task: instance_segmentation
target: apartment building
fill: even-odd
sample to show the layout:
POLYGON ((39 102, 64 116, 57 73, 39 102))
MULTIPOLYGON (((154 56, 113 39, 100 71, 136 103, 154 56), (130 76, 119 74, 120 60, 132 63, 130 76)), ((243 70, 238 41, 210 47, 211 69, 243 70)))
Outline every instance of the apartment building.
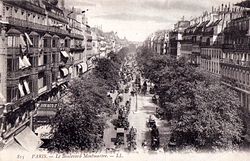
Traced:
POLYGON ((250 1, 243 1, 243 2, 236 4, 242 8, 233 9, 236 14, 231 15, 233 19, 229 22, 224 31, 223 57, 220 63, 222 79, 223 83, 234 88, 239 94, 241 101, 242 106, 244 107, 245 111, 250 111, 250 82, 249 63, 250 59, 249 52, 250 54, 249 43, 250 27, 249 23, 250 13, 249 9, 250 9, 250 1))
POLYGON ((0 73, 0 130, 1 144, 4 149, 9 149, 16 146, 28 150, 33 150, 37 148, 41 145, 41 141, 32 131, 37 126, 33 126, 33 123, 37 125, 39 120, 35 117, 43 114, 35 111, 42 103, 47 107, 54 108, 50 102, 56 102, 61 96, 68 84, 71 78, 79 75, 81 71, 82 63, 85 49, 83 31, 81 22, 65 10, 64 0, 50 2, 43 0, 0 0, 0 27, 1 31, 0 48, 0 64, 1 68, 0 73))
POLYGON ((182 20, 180 21, 178 21, 174 26, 174 30, 171 31, 169 35, 169 46, 170 54, 172 57, 179 58, 181 55, 181 42, 183 38, 182 37, 185 29, 190 26, 190 21, 182 20))
POLYGON ((162 30, 158 31, 152 34, 148 37, 144 43, 144 47, 145 46, 149 48, 156 53, 162 55, 170 54, 169 43, 169 31, 167 30, 162 30))

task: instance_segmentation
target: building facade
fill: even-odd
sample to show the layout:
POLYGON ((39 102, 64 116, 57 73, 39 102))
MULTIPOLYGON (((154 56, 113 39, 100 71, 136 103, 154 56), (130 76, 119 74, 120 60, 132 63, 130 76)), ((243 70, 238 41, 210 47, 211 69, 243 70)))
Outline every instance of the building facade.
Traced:
POLYGON ((22 0, 0 0, 0 26, 1 32, 0 47, 1 45, 0 64, 1 68, 0 73, 0 130, 1 144, 7 149, 16 145, 20 145, 27 150, 35 150, 31 148, 38 148, 41 143, 39 139, 31 130, 34 130, 33 119, 36 115, 35 111, 40 101, 45 102, 56 101, 60 98, 71 79, 78 76, 81 72, 80 68, 84 55, 85 48, 84 43, 83 29, 81 27, 81 23, 75 17, 65 10, 63 0, 58 2, 49 2, 44 0, 38 1, 22 0), (25 144, 27 139, 31 139, 29 145, 25 144))

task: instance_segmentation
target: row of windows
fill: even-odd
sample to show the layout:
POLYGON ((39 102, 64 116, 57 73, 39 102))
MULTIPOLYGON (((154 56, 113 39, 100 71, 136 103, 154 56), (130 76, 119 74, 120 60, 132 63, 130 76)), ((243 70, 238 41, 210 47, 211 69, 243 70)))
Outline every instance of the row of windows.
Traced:
POLYGON ((24 77, 19 80, 19 85, 16 87, 7 87, 7 102, 10 102, 15 101, 24 96, 25 95, 29 94, 34 91, 32 84, 32 80, 28 77, 24 77))
MULTIPOLYGON (((39 39, 38 37, 34 37, 30 36, 30 39, 33 45, 33 47, 42 47, 46 48, 55 47, 70 47, 71 41, 70 39, 60 39, 60 42, 58 38, 52 38, 46 37, 39 39)), ((21 46, 19 45, 26 46, 23 36, 8 36, 7 43, 8 47, 19 47, 21 46)), ((75 40, 74 44, 77 46, 82 46, 82 41, 76 40, 75 40)))
POLYGON ((236 27, 240 30, 244 30, 242 31, 247 30, 248 30, 249 26, 249 20, 242 20, 244 21, 232 22, 231 25, 232 26, 236 27))
MULTIPOLYGON (((45 19, 47 18, 43 15, 39 14, 29 11, 19 8, 8 5, 4 5, 3 10, 3 16, 6 17, 14 17, 22 20, 26 20, 31 22, 39 24, 44 25, 46 24, 45 19)), ((66 28, 66 24, 63 24, 59 21, 54 19, 48 18, 48 25, 55 25, 62 24, 62 27, 64 27, 65 30, 66 28)), ((55 14, 60 17, 63 17, 63 13, 53 12, 55 14)))
POLYGON ((3 16, 8 17, 14 17, 20 19, 29 21, 35 23, 45 25, 45 16, 43 15, 37 14, 33 12, 32 12, 22 9, 16 7, 8 6, 10 5, 5 5, 5 7, 3 7, 3 16))
MULTIPOLYGON (((55 52, 53 53, 45 53, 41 54, 38 56, 31 56, 27 55, 26 57, 27 57, 31 65, 30 67, 36 67, 44 65, 47 65, 53 63, 59 63, 59 58, 61 59, 60 61, 62 61, 66 63, 68 60, 63 58, 62 56, 59 57, 59 54, 55 52)), ((10 72, 14 72, 20 70, 19 66, 20 64, 20 60, 18 59, 22 57, 16 57, 14 58, 7 58, 7 71, 10 72)), ((79 53, 80 60, 83 54, 79 53)))
POLYGON ((240 37, 236 36, 238 37, 230 35, 225 35, 225 44, 249 44, 250 42, 250 38, 244 37, 240 37))

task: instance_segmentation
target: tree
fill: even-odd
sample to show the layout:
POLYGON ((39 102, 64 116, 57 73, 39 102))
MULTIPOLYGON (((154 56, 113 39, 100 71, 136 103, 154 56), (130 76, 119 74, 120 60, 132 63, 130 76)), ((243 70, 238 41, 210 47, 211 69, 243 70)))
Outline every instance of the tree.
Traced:
POLYGON ((188 146, 192 146, 200 150, 202 149, 204 150, 227 149, 231 149, 237 147, 241 140, 243 128, 243 124, 240 115, 240 103, 236 93, 225 87, 218 84, 214 84, 208 85, 201 81, 197 86, 193 100, 186 98, 182 98, 177 101, 175 105, 179 107, 177 112, 182 114, 176 117, 171 121, 172 125, 172 132, 171 134, 174 138, 177 144, 181 148, 188 146))
POLYGON ((49 149, 57 151, 65 151, 86 150, 97 149, 102 146, 102 137, 104 129, 106 115, 110 114, 112 110, 111 102, 107 97, 107 90, 105 86, 101 82, 94 78, 88 77, 90 78, 82 78, 82 80, 78 79, 74 80, 69 87, 68 95, 68 99, 64 99, 59 105, 60 109, 57 113, 54 119, 52 124, 53 130, 53 138, 49 149))
POLYGON ((116 66, 114 62, 109 59, 105 58, 99 58, 101 59, 97 59, 97 63, 95 68, 93 69, 93 73, 95 76, 95 77, 104 82, 106 82, 103 84, 106 84, 109 89, 116 89, 118 87, 119 79, 119 67, 116 66))
POLYGON ((187 146, 192 146, 199 150, 204 149, 209 149, 209 150, 218 148, 229 149, 237 147, 241 140, 243 128, 243 124, 240 115, 240 104, 237 94, 227 87, 220 85, 219 80, 201 71, 189 64, 185 58, 175 59, 165 56, 156 55, 151 51, 146 48, 142 48, 138 53, 137 61, 141 70, 146 78, 148 78, 158 86, 156 91, 159 96, 159 103, 165 114, 171 123, 171 140, 176 142, 178 148, 183 148, 187 146))

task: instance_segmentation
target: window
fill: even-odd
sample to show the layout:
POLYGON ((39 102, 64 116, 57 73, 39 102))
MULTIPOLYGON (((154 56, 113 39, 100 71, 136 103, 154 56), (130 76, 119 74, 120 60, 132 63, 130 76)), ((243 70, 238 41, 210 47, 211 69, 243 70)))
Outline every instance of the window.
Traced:
POLYGON ((13 70, 12 62, 12 58, 8 58, 7 61, 7 70, 8 72, 12 72, 13 70))
POLYGON ((70 47, 70 39, 65 39, 65 46, 66 48, 70 47))
POLYGON ((56 53, 53 53, 52 56, 52 63, 56 63, 56 53))
POLYGON ((44 57, 43 54, 40 54, 38 58, 38 66, 44 65, 44 59, 43 61, 44 57))
POLYGON ((56 82, 56 72, 54 71, 52 71, 52 82, 56 82))
POLYGON ((11 87, 7 87, 7 102, 11 102, 12 100, 12 88, 11 87))
POLYGON ((48 47, 48 39, 44 39, 44 43, 43 41, 44 47, 48 47))
POLYGON ((39 45, 39 41, 38 37, 32 36, 30 36, 31 41, 33 45, 33 47, 36 47, 36 49, 39 45))
POLYGON ((52 47, 57 47, 56 44, 56 39, 53 39, 52 42, 52 47))
POLYGON ((46 52, 44 55, 44 60, 43 58, 44 62, 43 64, 46 65, 48 64, 48 57, 46 52))
POLYGON ((7 102, 11 102, 17 100, 17 98, 21 97, 19 96, 19 92, 16 90, 19 90, 15 87, 7 87, 7 102))
POLYGON ((38 75, 38 87, 39 89, 44 87, 45 85, 46 87, 46 76, 44 72, 40 72, 38 75))

